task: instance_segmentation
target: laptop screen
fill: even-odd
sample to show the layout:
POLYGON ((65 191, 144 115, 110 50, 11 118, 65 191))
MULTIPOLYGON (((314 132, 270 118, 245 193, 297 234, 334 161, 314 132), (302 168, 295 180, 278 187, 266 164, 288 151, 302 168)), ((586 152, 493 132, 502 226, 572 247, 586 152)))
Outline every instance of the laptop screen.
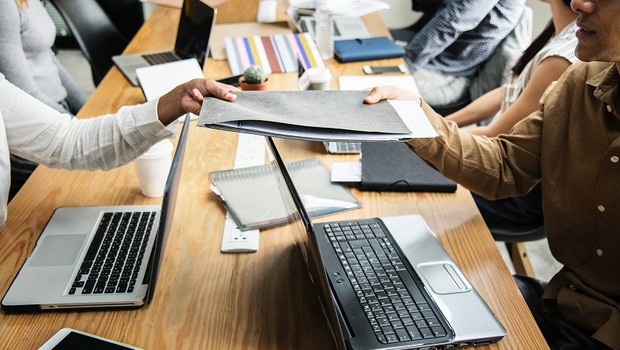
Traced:
POLYGON ((175 53, 184 59, 189 58, 196 58, 202 67, 208 54, 209 44, 212 30, 214 25, 216 14, 216 10, 199 0, 184 0, 183 3, 175 46, 175 53))
POLYGON ((266 137, 271 162, 282 199, 285 206, 289 212, 289 222, 293 223, 294 236, 297 244, 301 249, 303 257, 318 295, 324 314, 328 321, 332 335, 339 349, 345 349, 345 345, 343 342, 342 330, 334 296, 332 294, 328 279, 321 258, 310 217, 303 204, 301 198, 294 185, 291 177, 279 152, 274 141, 271 137, 266 137))
POLYGON ((165 184, 159 224, 152 254, 149 260, 147 273, 144 278, 148 282, 149 286, 145 302, 150 303, 153 297, 158 274, 164 248, 173 220, 181 175, 190 121, 190 115, 187 114, 177 143, 176 150, 171 165, 168 177, 165 184))

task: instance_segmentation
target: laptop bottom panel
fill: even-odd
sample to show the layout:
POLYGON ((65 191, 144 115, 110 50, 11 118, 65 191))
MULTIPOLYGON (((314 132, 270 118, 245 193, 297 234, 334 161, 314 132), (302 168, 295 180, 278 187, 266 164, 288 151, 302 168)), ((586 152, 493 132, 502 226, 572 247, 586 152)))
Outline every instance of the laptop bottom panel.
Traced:
POLYGON ((459 345, 492 342, 502 338, 505 331, 459 270, 419 215, 376 219, 360 220, 353 222, 342 222, 314 224, 321 256, 350 337, 344 341, 350 349, 419 348, 449 344, 459 345))
POLYGON ((174 62, 182 59, 172 51, 154 51, 152 52, 148 52, 113 56, 112 59, 117 67, 130 82, 133 86, 140 86, 139 81, 136 73, 136 69, 150 66, 151 65, 160 63, 173 62, 169 60, 158 62, 149 62, 148 57, 155 57, 163 55, 168 56, 175 56, 174 62))
MULTIPOLYGON (((115 291, 98 288, 94 282, 92 288, 84 293, 85 285, 90 284, 88 276, 84 274, 82 262, 88 253, 88 248, 93 240, 104 212, 156 212, 152 232, 156 232, 160 206, 115 206, 113 207, 64 207, 56 210, 38 240, 35 249, 25 262, 2 300, 2 309, 8 312, 35 311, 49 309, 136 307, 143 304, 149 286, 142 283, 147 267, 146 262, 151 253, 152 246, 156 235, 152 233, 145 243, 144 262, 135 276, 136 282, 133 290, 120 293, 115 291), (80 288, 73 288, 80 284, 80 288)), ((101 259, 100 270, 106 270, 106 264, 111 265, 106 280, 112 279, 116 273, 110 259, 101 259)), ((115 255, 125 260, 131 253, 122 251, 115 255)), ((114 245, 114 242, 104 243, 100 245, 109 244, 114 245)), ((118 275, 120 280, 122 270, 118 275)))
POLYGON ((506 331, 495 315, 461 271, 426 224, 421 216, 398 216, 381 218, 411 265, 419 274, 429 293, 439 306, 455 333, 454 344, 481 345, 498 341, 506 335, 506 331))

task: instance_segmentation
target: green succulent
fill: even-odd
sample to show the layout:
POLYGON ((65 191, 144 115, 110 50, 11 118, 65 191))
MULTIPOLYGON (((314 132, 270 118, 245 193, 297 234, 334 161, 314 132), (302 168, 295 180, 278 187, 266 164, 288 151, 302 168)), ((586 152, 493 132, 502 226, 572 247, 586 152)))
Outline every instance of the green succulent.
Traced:
POLYGON ((265 82, 267 78, 266 74, 260 66, 250 66, 245 70, 243 74, 245 82, 245 83, 250 84, 259 84, 265 82))

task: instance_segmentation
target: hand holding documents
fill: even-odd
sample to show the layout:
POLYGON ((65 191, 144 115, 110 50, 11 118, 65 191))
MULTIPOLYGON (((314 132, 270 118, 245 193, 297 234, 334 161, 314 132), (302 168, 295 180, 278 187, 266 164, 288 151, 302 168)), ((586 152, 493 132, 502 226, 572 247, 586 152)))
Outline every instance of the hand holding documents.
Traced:
POLYGON ((378 103, 369 105, 362 102, 367 93, 363 91, 311 91, 236 91, 237 98, 236 102, 228 102, 209 97, 205 98, 197 125, 216 129, 287 138, 326 141, 402 141, 414 138, 430 138, 438 136, 417 102, 408 100, 385 100, 378 103))

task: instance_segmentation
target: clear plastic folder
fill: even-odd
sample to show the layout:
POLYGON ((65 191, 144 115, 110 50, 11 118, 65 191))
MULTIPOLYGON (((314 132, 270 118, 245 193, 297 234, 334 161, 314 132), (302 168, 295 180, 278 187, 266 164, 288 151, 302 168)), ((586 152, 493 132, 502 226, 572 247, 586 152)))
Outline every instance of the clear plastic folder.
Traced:
MULTIPOLYGON (((270 163, 266 165, 212 172, 209 174, 212 190, 220 197, 231 216, 241 230, 246 230, 274 226, 287 223, 291 214, 282 201, 275 173, 270 163)), ((346 187, 339 184, 335 184, 330 181, 330 172, 317 157, 293 162, 286 164, 305 205, 309 211, 311 216, 319 216, 360 207, 360 203, 346 187)))

